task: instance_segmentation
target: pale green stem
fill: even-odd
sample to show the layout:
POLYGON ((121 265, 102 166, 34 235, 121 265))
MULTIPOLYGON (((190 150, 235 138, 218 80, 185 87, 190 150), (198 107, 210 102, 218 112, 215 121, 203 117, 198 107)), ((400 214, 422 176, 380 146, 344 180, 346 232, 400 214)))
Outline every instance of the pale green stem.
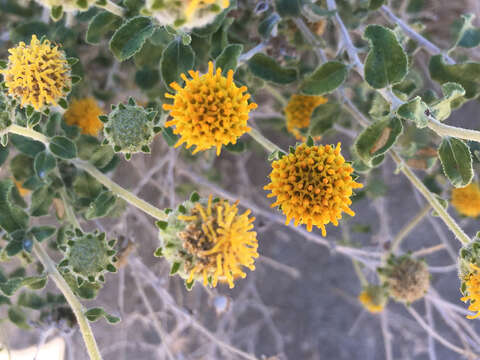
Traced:
POLYGON ((430 204, 428 204, 413 218, 401 229, 392 242, 389 252, 387 254, 387 258, 389 254, 395 253, 404 238, 418 225, 429 212, 431 208, 430 204))
POLYGON ((81 230, 81 226, 76 217, 74 213, 73 209, 70 205, 67 200, 67 195, 66 191, 62 188, 59 192, 65 209, 65 213, 69 222, 77 228, 81 230))
POLYGON ((109 0, 107 0, 106 4, 104 5, 97 5, 97 6, 102 8, 111 13, 120 17, 123 17, 125 12, 125 9, 109 0))
POLYGON ((101 360, 102 358, 89 323, 84 314, 84 310, 83 306, 76 297, 63 277, 56 268, 55 264, 40 244, 34 243, 33 251, 39 259, 48 273, 64 296, 72 309, 76 317, 90 360, 101 360))
POLYGON ((352 258, 351 259, 352 263, 356 274, 363 288, 369 284, 361 268, 359 263, 356 259, 352 258))
MULTIPOLYGON (((134 195, 129 191, 121 187, 89 163, 78 159, 70 160, 76 166, 87 172, 114 193, 122 198, 126 201, 155 218, 159 220, 164 220, 166 217, 166 213, 134 195)), ((44 135, 32 129, 26 128, 12 123, 8 128, 4 130, 4 132, 13 133, 39 141, 43 143, 48 147, 49 143, 49 139, 44 135)))
POLYGON ((132 205, 143 211, 158 220, 165 220, 167 216, 164 211, 158 208, 139 198, 135 195, 129 191, 120 186, 113 181, 88 162, 77 159, 71 161, 75 166, 87 172, 111 191, 132 205))
POLYGON ((462 139, 471 141, 480 142, 480 131, 473 130, 456 127, 444 124, 433 118, 429 118, 428 127, 434 131, 440 136, 448 136, 462 139))
POLYGON ((288 102, 282 94, 277 90, 270 85, 266 83, 264 85, 264 89, 266 89, 270 94, 274 96, 274 97, 282 106, 284 108, 287 106, 288 102))
POLYGON ((437 199, 407 165, 405 165, 399 156, 392 150, 390 154, 397 165, 399 170, 407 177, 414 186, 425 198, 430 204, 447 226, 454 234, 460 242, 464 244, 468 244, 471 240, 469 237, 461 228, 440 203, 437 199))
POLYGON ((283 152, 283 150, 281 149, 276 145, 272 142, 266 138, 257 130, 253 128, 247 133, 251 136, 251 137, 261 145, 270 153, 277 151, 283 152))

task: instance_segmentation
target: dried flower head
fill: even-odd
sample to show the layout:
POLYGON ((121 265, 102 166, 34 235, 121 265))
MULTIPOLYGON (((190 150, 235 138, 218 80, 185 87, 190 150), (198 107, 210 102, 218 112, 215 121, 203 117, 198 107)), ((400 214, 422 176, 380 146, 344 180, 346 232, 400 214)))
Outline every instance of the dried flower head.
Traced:
POLYGON ((473 182, 468 185, 462 188, 453 188, 451 198, 451 203, 460 214, 470 217, 476 217, 480 215, 480 188, 478 184, 473 182))
POLYGON ((256 232, 252 231, 255 218, 249 217, 250 209, 240 215, 237 207, 238 202, 231 204, 224 200, 213 200, 211 195, 207 201, 203 200, 186 202, 175 211, 170 213, 167 221, 159 224, 162 247, 157 251, 173 264, 171 273, 177 273, 186 280, 187 287, 192 287, 194 280, 203 281, 203 285, 215 287, 219 281, 226 281, 232 289, 235 279, 239 277, 246 277, 243 267, 255 270, 254 261, 258 257, 256 232))
POLYGON ((378 313, 383 311, 388 301, 388 295, 384 287, 379 285, 371 285, 371 284, 364 287, 361 293, 359 294, 358 299, 363 306, 366 310, 372 313, 378 313))
POLYGON ((230 0, 188 0, 184 1, 172 0, 146 0, 146 6, 142 12, 147 15, 153 16, 159 21, 161 25, 170 25, 175 27, 188 29, 202 27, 212 22, 215 18, 222 10, 227 8, 230 4, 230 0))
POLYGON ((22 42, 16 47, 8 50, 10 54, 8 61, 7 69, 0 71, 5 79, 5 83, 8 88, 8 94, 20 100, 22 106, 29 105, 33 106, 36 110, 40 110, 44 105, 56 105, 58 100, 68 94, 71 85, 70 68, 66 59, 64 52, 59 50, 57 46, 52 46, 49 40, 39 41, 35 35, 33 35, 29 46, 22 42))
POLYGON ((271 207, 279 206, 286 217, 286 225, 294 218, 294 225, 307 224, 307 230, 311 231, 313 226, 319 227, 322 231, 322 235, 326 236, 325 225, 332 222, 336 227, 343 211, 352 216, 356 214, 348 207, 352 203, 350 199, 355 188, 360 188, 364 185, 355 182, 352 177, 353 168, 345 160, 341 154, 341 145, 339 142, 336 147, 329 145, 308 146, 304 144, 299 145, 288 154, 272 163, 273 170, 270 175, 271 182, 263 188, 272 192, 267 197, 278 197, 271 207))
POLYGON ((392 256, 387 261, 387 265, 384 267, 377 270, 379 272, 385 284, 388 288, 388 292, 391 297, 397 301, 409 304, 423 297, 429 289, 430 283, 430 274, 427 265, 424 261, 414 259, 407 255, 399 256, 392 256))
POLYGON ((71 126, 75 125, 79 127, 82 133, 94 136, 97 136, 99 131, 103 128, 103 124, 98 117, 104 113, 98 105, 94 98, 89 97, 87 98, 73 100, 69 105, 69 107, 65 113, 64 116, 66 123, 71 126))
POLYGON ((164 96, 174 99, 174 104, 164 104, 163 108, 169 111, 173 119, 165 123, 166 127, 175 126, 174 133, 182 135, 175 146, 176 148, 185 142, 188 149, 195 144, 194 153, 216 147, 216 154, 220 154, 222 145, 235 144, 238 138, 250 129, 247 125, 250 110, 255 109, 258 105, 248 102, 250 94, 242 94, 247 91, 247 86, 237 87, 233 80, 233 70, 228 71, 227 77, 222 76, 222 70, 218 67, 215 72, 213 63, 209 62, 209 72, 200 76, 198 71, 189 70, 191 80, 184 74, 180 75, 185 82, 184 88, 174 82, 170 86, 178 92, 174 96, 168 93, 164 96))
POLYGON ((287 130, 295 136, 299 141, 304 139, 299 130, 307 128, 310 126, 311 117, 315 108, 327 102, 327 98, 320 96, 313 96, 294 94, 290 98, 288 103, 284 110, 286 117, 286 124, 287 130))

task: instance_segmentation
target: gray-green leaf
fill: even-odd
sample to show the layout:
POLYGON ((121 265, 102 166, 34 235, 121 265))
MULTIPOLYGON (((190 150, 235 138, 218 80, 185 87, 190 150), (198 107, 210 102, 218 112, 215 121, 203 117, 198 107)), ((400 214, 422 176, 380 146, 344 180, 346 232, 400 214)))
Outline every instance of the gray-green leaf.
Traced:
POLYGON ((334 90, 340 86, 346 79, 348 72, 346 65, 340 62, 334 61, 326 62, 318 68, 309 76, 305 79, 301 87, 301 91, 305 94, 310 95, 320 95, 332 92, 334 90))
POLYGON ((422 100, 420 96, 416 96, 416 97, 408 102, 401 105, 397 110, 397 115, 403 118, 414 122, 418 128, 423 128, 427 127, 429 119, 428 120, 427 112, 429 111, 428 107, 422 100))
POLYGON ((294 68, 284 68, 278 64, 275 60, 268 56, 261 53, 256 53, 248 62, 248 66, 251 72, 256 76, 264 80, 265 80, 280 84, 287 84, 293 82, 297 79, 297 70, 294 68))
POLYGON ((164 82, 167 87, 173 82, 184 81, 179 78, 182 73, 186 73, 193 68, 195 59, 195 53, 190 45, 184 45, 181 40, 181 38, 177 38, 170 42, 166 49, 164 50, 160 64, 161 73, 164 82))
POLYGON ((438 152, 441 163, 445 174, 452 184, 454 186, 458 188, 464 187, 470 183, 473 177, 472 159, 469 147, 462 140, 454 138, 445 137, 440 145, 438 152))
POLYGON ((153 34, 155 27, 150 18, 141 16, 139 16, 129 20, 120 27, 117 30, 110 41, 110 49, 115 56, 120 61, 124 61, 136 54, 140 50, 147 39, 153 34))
POLYGON ((408 61, 407 56, 396 37, 395 33, 389 29, 379 25, 368 25, 363 36, 370 41, 371 48, 366 58, 365 67, 365 79, 370 86, 377 89, 386 87, 393 84, 398 83, 403 80, 407 73, 408 69, 408 61))
POLYGON ((107 313, 103 308, 97 307, 96 308, 92 308, 86 311, 84 314, 86 317, 90 322, 94 322, 98 320, 103 317, 105 318, 108 323, 113 324, 120 322, 120 318, 118 317, 113 316, 107 313))

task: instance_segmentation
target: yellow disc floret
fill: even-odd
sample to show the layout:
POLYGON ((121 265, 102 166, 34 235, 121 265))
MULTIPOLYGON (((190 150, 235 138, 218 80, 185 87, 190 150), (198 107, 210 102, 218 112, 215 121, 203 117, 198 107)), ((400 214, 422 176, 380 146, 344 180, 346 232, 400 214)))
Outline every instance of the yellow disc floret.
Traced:
POLYGON ((75 125, 79 127, 82 133, 88 135, 97 136, 99 131, 103 128, 103 124, 98 117, 103 114, 102 110, 94 99, 90 97, 86 98, 76 99, 71 102, 64 116, 66 123, 71 126, 75 125))
POLYGON ((465 302, 469 301, 470 303, 468 310, 477 314, 472 315, 467 315, 467 319, 474 319, 480 316, 480 268, 474 264, 470 264, 470 272, 463 280, 465 288, 463 292, 465 296, 460 299, 465 302))
POLYGON ((200 76, 199 72, 191 70, 189 73, 192 79, 188 79, 185 74, 180 75, 185 82, 184 88, 174 82, 170 86, 178 92, 174 95, 166 93, 166 97, 174 99, 174 104, 164 104, 163 109, 169 110, 173 119, 165 123, 166 127, 175 126, 174 133, 181 136, 175 147, 185 143, 187 148, 196 145, 194 153, 216 147, 216 154, 220 154, 222 145, 235 144, 238 138, 250 129, 247 125, 250 110, 258 106, 254 103, 249 103, 250 94, 244 94, 247 90, 246 86, 237 87, 233 80, 233 70, 228 71, 227 77, 222 76, 222 71, 218 67, 215 72, 213 63, 209 62, 209 72, 200 76))
POLYGON ((476 217, 480 215, 480 188, 478 184, 473 182, 465 187, 461 188, 456 188, 452 190, 451 203, 460 214, 470 217, 476 217))
POLYGON ((249 218, 250 209, 240 215, 237 208, 238 202, 231 204, 224 200, 213 202, 211 195, 205 207, 198 201, 189 214, 179 215, 178 219, 187 222, 187 227, 178 235, 183 241, 184 251, 193 256, 193 260, 187 266, 188 277, 187 282, 189 283, 198 278, 203 279, 203 284, 215 287, 219 281, 225 281, 229 284, 230 288, 234 288, 234 278, 247 276, 241 267, 246 267, 254 271, 254 259, 258 257, 256 233, 252 231, 254 218, 249 218))
POLYGON ((0 71, 5 79, 5 83, 8 89, 8 94, 20 100, 22 106, 29 105, 33 106, 36 110, 40 110, 44 105, 56 105, 58 100, 67 95, 71 84, 70 69, 64 53, 56 46, 52 46, 48 39, 41 42, 37 39, 36 35, 32 35, 31 43, 28 45, 21 41, 17 47, 8 50, 10 54, 8 61, 7 69, 0 71))
POLYGON ((322 229, 322 236, 326 236, 325 225, 332 222, 336 227, 343 211, 352 216, 356 214, 348 207, 352 203, 350 199, 355 188, 360 188, 364 185, 355 182, 351 176, 353 169, 340 153, 341 146, 339 142, 336 147, 329 145, 308 146, 304 144, 299 145, 290 153, 272 163, 273 170, 270 175, 271 183, 263 188, 272 192, 267 197, 278 197, 271 207, 280 206, 282 211, 286 216, 286 225, 294 218, 295 226, 306 224, 307 230, 311 232, 313 225, 322 229))
POLYGON ((288 131, 294 135, 299 140, 303 138, 299 130, 304 129, 309 127, 312 115, 315 108, 322 104, 326 103, 328 99, 321 96, 313 96, 294 94, 290 98, 288 103, 284 110, 286 117, 286 126, 288 131))

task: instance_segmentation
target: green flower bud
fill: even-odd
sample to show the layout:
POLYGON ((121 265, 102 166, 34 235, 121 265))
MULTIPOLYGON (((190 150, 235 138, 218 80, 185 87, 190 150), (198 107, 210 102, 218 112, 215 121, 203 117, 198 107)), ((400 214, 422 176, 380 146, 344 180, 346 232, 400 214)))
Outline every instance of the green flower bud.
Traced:
POLYGON ((116 268, 113 264, 116 260, 115 256, 116 252, 113 248, 116 240, 111 240, 107 242, 105 233, 100 233, 96 231, 93 233, 83 233, 79 228, 74 231, 66 231, 67 241, 63 244, 59 245, 60 250, 64 253, 64 258, 59 265, 60 270, 64 273, 69 273, 75 277, 79 287, 86 281, 93 283, 99 281, 104 282, 104 274, 107 272, 116 272, 116 268))
POLYGON ((156 127, 155 119, 157 112, 153 111, 148 111, 141 107, 136 105, 134 100, 131 97, 127 105, 121 104, 117 106, 112 106, 112 110, 108 116, 100 116, 99 118, 105 123, 104 128, 105 144, 110 144, 113 148, 115 152, 121 152, 125 154, 125 158, 129 161, 131 154, 140 152, 149 153, 150 149, 149 145, 160 128, 156 127))

